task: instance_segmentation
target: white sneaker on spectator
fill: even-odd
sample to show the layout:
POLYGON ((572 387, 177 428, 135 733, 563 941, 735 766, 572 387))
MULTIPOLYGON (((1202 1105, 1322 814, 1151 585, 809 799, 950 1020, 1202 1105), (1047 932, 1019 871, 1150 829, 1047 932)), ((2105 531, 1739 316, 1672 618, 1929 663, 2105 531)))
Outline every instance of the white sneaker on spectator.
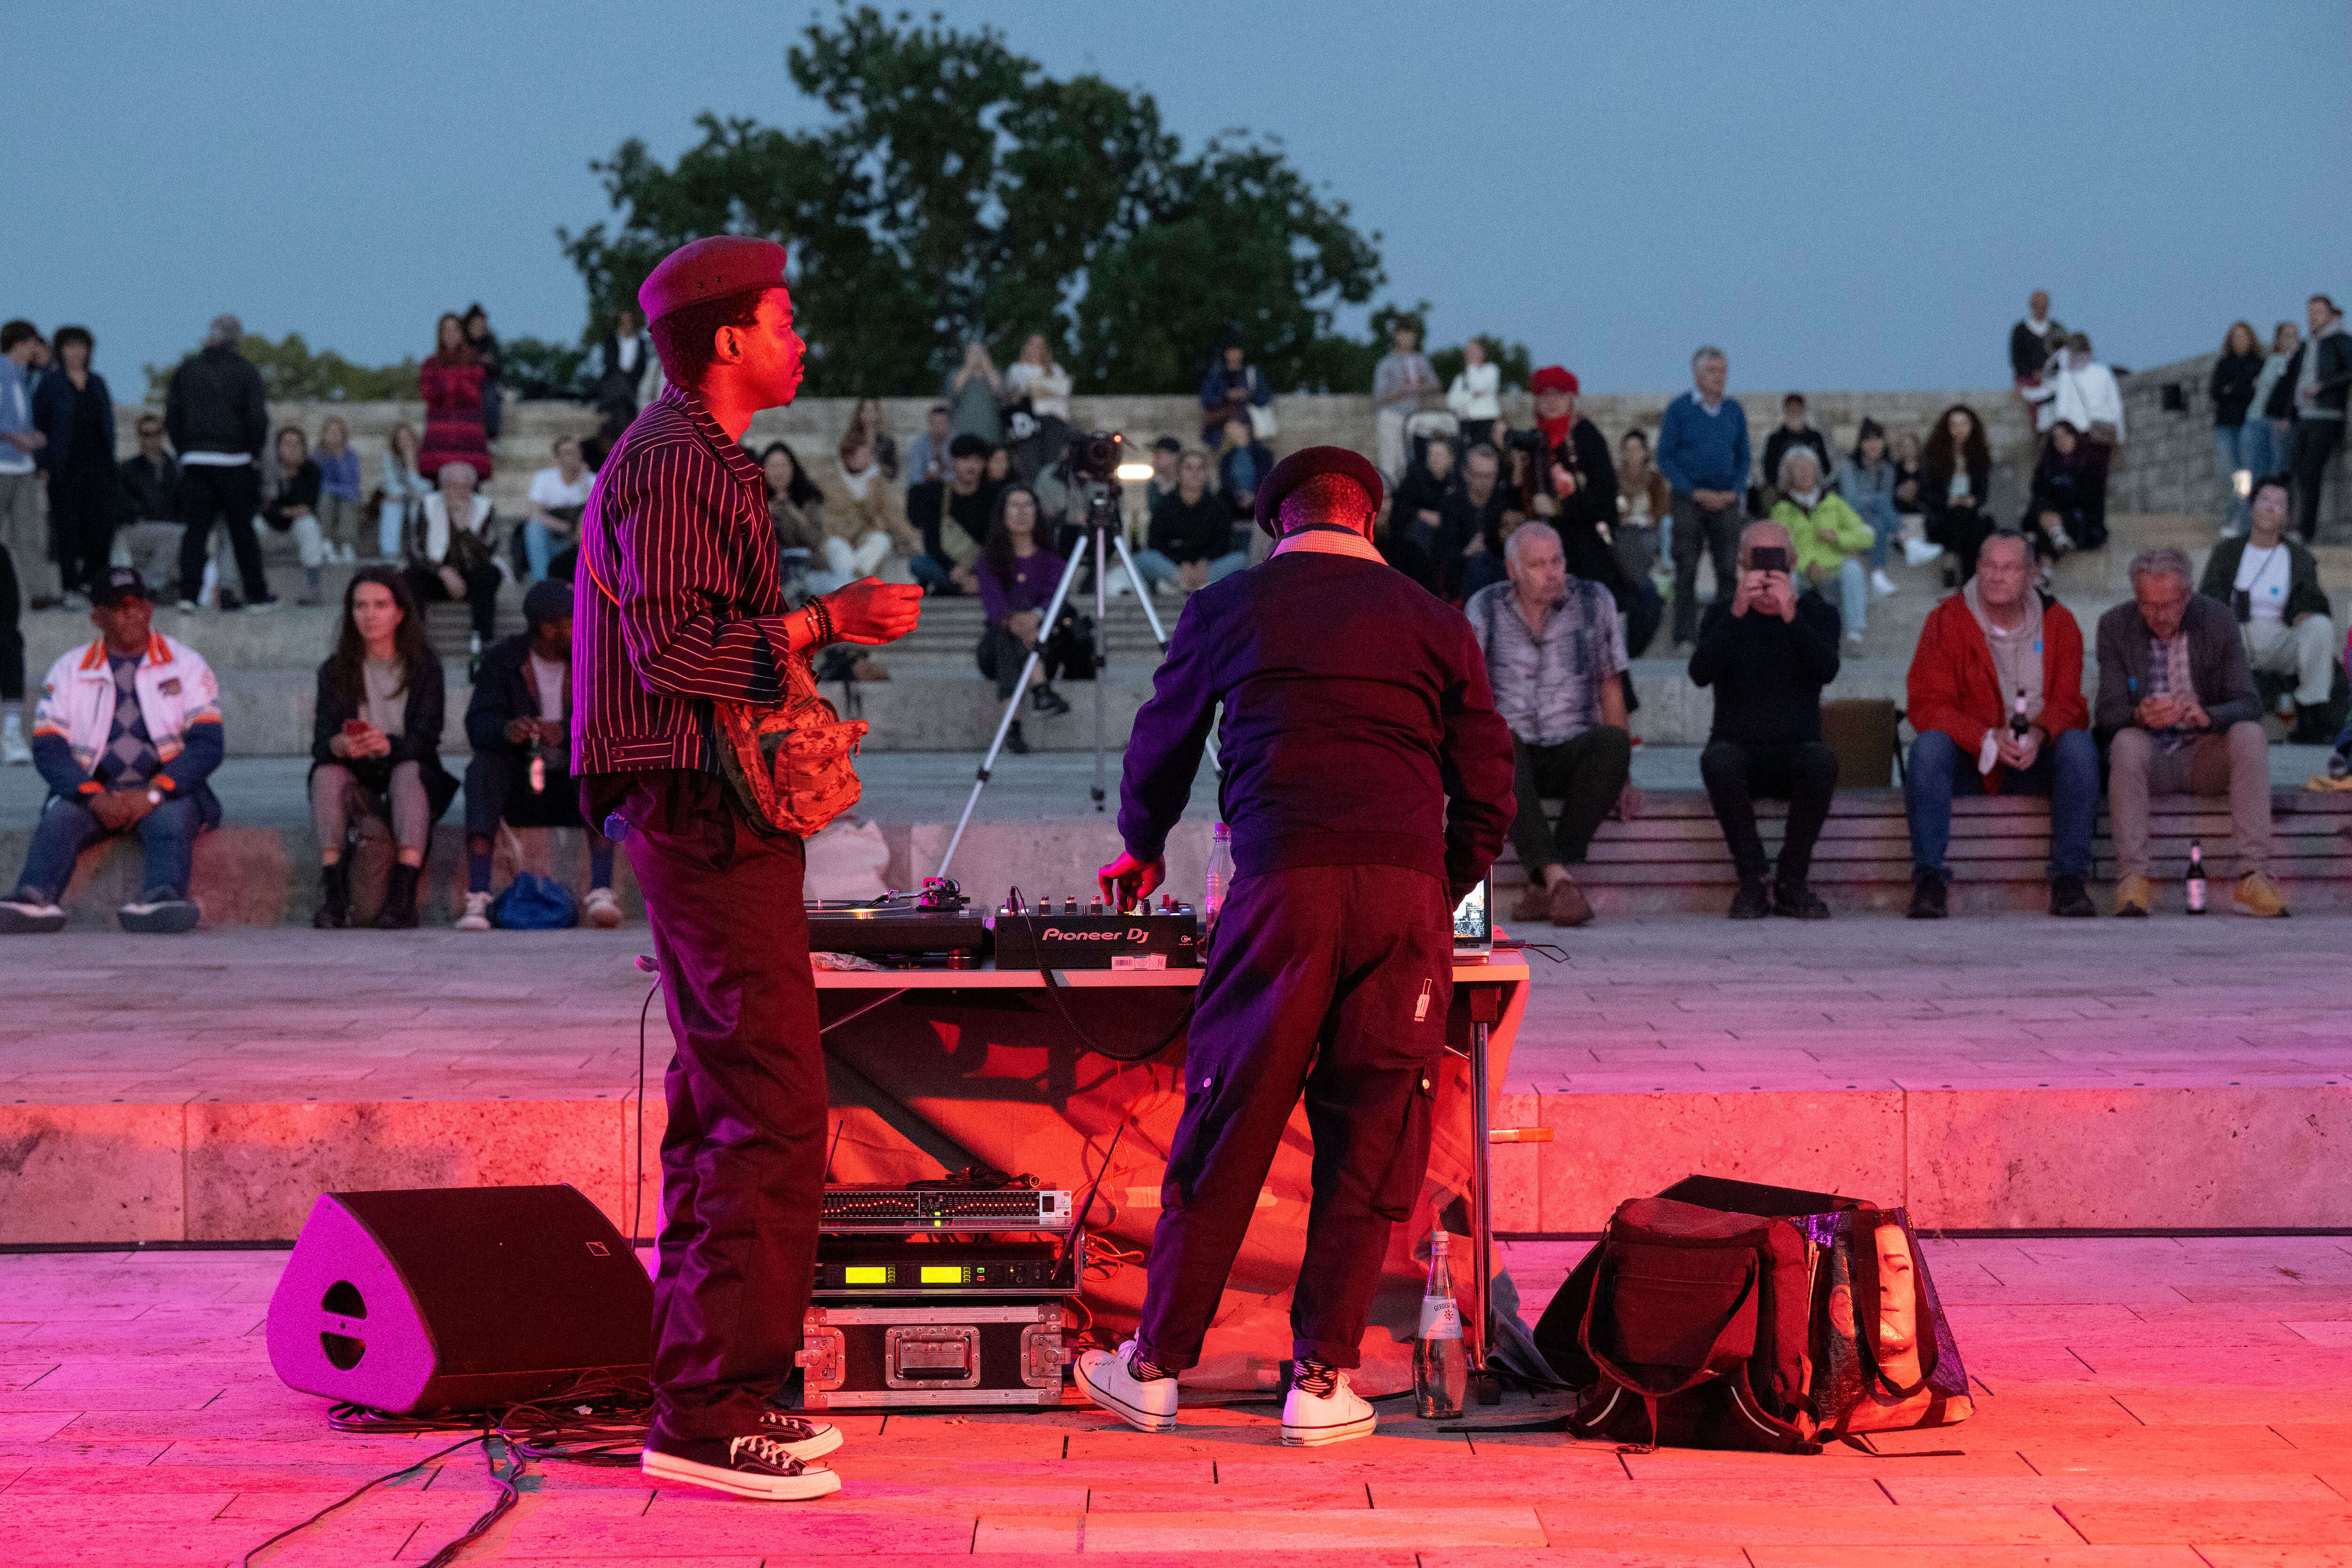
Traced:
POLYGON ((1943 546, 1919 540, 1905 540, 1904 544, 1906 558, 1911 566, 1919 567, 1933 563, 1944 554, 1943 546))
POLYGON ((0 734, 0 765, 26 765, 32 761, 32 754, 19 730, 12 728, 0 734))
POLYGON ((588 924, 597 929, 607 930, 618 928, 622 923, 622 912, 616 896, 611 888, 593 888, 584 900, 583 910, 588 924))
POLYGON ((1899 592, 1899 588, 1882 568, 1873 572, 1871 581, 1874 593, 1881 597, 1893 595, 1899 592))
POLYGON ((1858 648, 1864 644, 1864 633, 1859 629, 1851 629, 1846 634, 1846 642, 1849 647, 1858 648))
POLYGON ((457 930, 480 932, 491 929, 488 912, 491 898, 488 892, 469 891, 467 896, 465 913, 454 923, 457 930))
POLYGON ((200 906, 168 891, 150 891, 135 901, 121 906, 118 918, 123 931, 140 934, 180 934, 194 930, 201 921, 200 906))
POLYGON ((21 889, 19 894, 0 901, 0 934, 29 934, 56 932, 63 930, 67 922, 67 916, 59 905, 37 903, 22 896, 21 889))

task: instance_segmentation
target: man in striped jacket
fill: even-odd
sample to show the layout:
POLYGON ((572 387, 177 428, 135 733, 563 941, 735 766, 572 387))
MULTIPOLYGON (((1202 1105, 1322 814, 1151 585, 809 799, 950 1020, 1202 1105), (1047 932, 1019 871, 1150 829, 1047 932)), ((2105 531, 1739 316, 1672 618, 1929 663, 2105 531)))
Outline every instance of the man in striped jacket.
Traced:
POLYGON ((648 1476, 765 1500, 808 1499, 838 1490, 839 1478, 817 1459, 841 1443, 837 1429, 767 1408, 793 1365, 813 1275, 823 1186, 826 1090, 803 899, 803 844, 739 810, 719 773, 712 700, 774 704, 784 693, 786 662, 831 639, 880 645, 915 627, 920 590, 865 580, 787 615, 761 474, 740 444, 755 412, 790 402, 801 380, 803 344, 793 331, 781 245, 725 235, 694 241, 666 258, 638 293, 668 384, 606 456, 585 509, 575 604, 573 765, 586 818, 625 847, 644 894, 661 965, 677 1054, 668 1073, 653 1374, 656 1407, 640 1462, 648 1476))

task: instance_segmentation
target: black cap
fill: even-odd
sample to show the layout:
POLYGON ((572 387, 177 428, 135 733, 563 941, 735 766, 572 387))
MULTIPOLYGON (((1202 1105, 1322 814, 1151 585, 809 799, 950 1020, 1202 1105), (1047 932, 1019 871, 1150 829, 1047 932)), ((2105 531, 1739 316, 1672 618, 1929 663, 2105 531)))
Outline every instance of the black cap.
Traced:
POLYGON ((570 583, 550 577, 531 585, 524 596, 523 610, 527 627, 531 630, 571 617, 574 613, 574 588, 570 583))
POLYGON ((111 568, 94 584, 90 595, 92 605, 100 607, 110 607, 128 598, 137 598, 152 603, 152 595, 136 568, 120 566, 111 568))
POLYGON ((1331 446, 1305 447, 1279 460, 1256 491, 1255 506, 1255 522, 1270 536, 1279 536, 1278 519, 1282 500, 1309 479, 1328 472, 1352 479, 1364 490, 1370 509, 1376 516, 1385 491, 1381 473, 1368 458, 1350 449, 1331 446))
POLYGON ((992 445, 983 437, 970 432, 957 434, 950 443, 949 453, 952 459, 971 456, 987 457, 993 449, 992 445))

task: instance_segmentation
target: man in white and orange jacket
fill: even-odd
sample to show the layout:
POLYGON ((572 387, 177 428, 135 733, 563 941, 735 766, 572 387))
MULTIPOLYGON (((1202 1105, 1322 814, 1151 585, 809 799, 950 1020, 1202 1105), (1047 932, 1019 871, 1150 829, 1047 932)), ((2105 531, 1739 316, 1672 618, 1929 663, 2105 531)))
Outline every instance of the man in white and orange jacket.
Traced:
POLYGON ((136 831, 143 851, 142 893, 119 911, 125 931, 175 932, 194 929, 201 911, 189 898, 194 841, 221 821, 221 806, 205 781, 223 759, 224 742, 216 678, 195 651, 152 629, 152 602, 138 572, 123 566, 110 570, 93 589, 91 620, 102 635, 60 657, 48 671, 35 717, 34 762, 50 787, 16 890, 0 902, 0 934, 58 931, 67 921, 59 902, 80 851, 102 837, 136 831))

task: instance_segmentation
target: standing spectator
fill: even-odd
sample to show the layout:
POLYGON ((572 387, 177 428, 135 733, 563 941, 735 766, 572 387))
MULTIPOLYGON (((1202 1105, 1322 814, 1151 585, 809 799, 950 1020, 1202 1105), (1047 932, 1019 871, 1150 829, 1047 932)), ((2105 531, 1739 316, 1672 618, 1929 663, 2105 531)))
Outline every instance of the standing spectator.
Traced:
POLYGON ((1837 757, 1820 739, 1820 693, 1839 670, 1837 613, 1815 592, 1799 593, 1786 569, 1753 563, 1759 549, 1777 550, 1785 561, 1791 545, 1788 531, 1775 521, 1748 525, 1738 539, 1738 569, 1733 595, 1708 606, 1688 670, 1694 684, 1717 689, 1709 742, 1701 755, 1702 778, 1739 878, 1728 917, 1745 921, 1775 914, 1800 919, 1827 919, 1830 910, 1808 885, 1812 851, 1830 808, 1837 776, 1837 757), (1772 882, 1756 823, 1753 799, 1760 795, 1790 801, 1784 841, 1772 882))
POLYGON ((2342 315, 2327 295, 2315 293, 2306 303, 2310 337, 2297 348, 2270 396, 2265 411, 2276 419, 2293 419, 2292 468, 2297 507, 2296 529, 2306 543, 2315 537, 2323 486, 2328 463, 2344 437, 2348 391, 2352 393, 2352 338, 2342 331, 2342 315))
MULTIPOLYGON (((2252 468, 2253 447, 2246 436, 2250 426, 2259 432, 2263 416, 2247 417, 2265 360, 2251 323, 2239 320, 2228 329, 2221 353, 2209 378, 2209 393, 2214 407, 2213 444, 2217 470, 2226 497, 2227 515, 2221 532, 2224 539, 2244 534, 2249 521, 2249 497, 2240 493, 2238 475, 2243 473, 2249 486, 2266 470, 2252 468)), ((2262 442, 2266 456, 2267 440, 2262 442)))
POLYGON ((655 357, 637 310, 625 304, 615 311, 614 329, 598 343, 591 385, 593 405, 601 412, 613 413, 623 426, 634 418, 655 365, 655 357))
POLYGON ((1848 643, 1859 647, 1866 626, 1868 592, 1861 553, 1868 551, 1874 537, 1869 524, 1835 492, 1824 489, 1820 459, 1810 445, 1791 443, 1785 452, 1776 477, 1777 500, 1772 516, 1790 534, 1795 574, 1814 591, 1835 583, 1848 643))
POLYGON ((168 581, 167 574, 176 571, 183 508, 181 469, 165 447, 163 417, 151 412, 142 412, 135 424, 139 451, 118 465, 118 502, 123 522, 115 534, 115 563, 138 567, 144 581, 159 584, 168 581))
POLYGON ((90 603, 84 591, 109 566, 115 518, 115 409, 106 381, 90 367, 95 339, 86 327, 69 325, 58 328, 54 341, 56 364, 43 374, 34 393, 34 416, 46 440, 38 457, 47 474, 51 538, 66 608, 86 610, 90 603))
POLYGON ((1219 493, 1226 501, 1237 527, 1254 530, 1255 499, 1257 487, 1274 467, 1275 458, 1271 448, 1256 439, 1253 428, 1246 420, 1228 421, 1224 433, 1224 444, 1219 457, 1219 493))
POLYGON ((482 371, 480 389, 481 423, 488 441, 499 440, 502 425, 502 356, 499 342, 490 328, 486 310, 478 301, 469 305, 462 319, 467 343, 482 371))
POLYGON ((2232 902, 2240 913, 2271 919, 2289 912, 2282 893, 2267 874, 2272 825, 2267 741, 2259 721, 2259 701, 2231 614, 2222 605, 2192 592, 2188 554, 2170 547, 2142 551, 2129 564, 2134 600, 2106 612, 2098 622, 2096 642, 2099 674, 2094 722, 2112 734, 2108 801, 2118 868, 2114 913, 2145 918, 2156 905, 2149 847, 2149 799, 2155 795, 2228 795, 2238 878, 2232 902))
POLYGON ((896 481, 899 475, 899 456, 896 440, 886 429, 883 405, 877 397, 862 397, 855 405, 848 433, 845 437, 845 446, 854 437, 860 438, 870 452, 873 466, 887 480, 896 481))
MULTIPOLYGON (((1029 652, 1055 635, 1042 619, 1068 563, 1046 548, 1040 539, 1037 496, 1026 486, 1013 483, 1001 491, 974 575, 986 625, 974 654, 981 674, 994 682, 998 701, 1009 701, 1019 689, 1029 652)), ((1032 706, 1041 716, 1068 712, 1070 704, 1052 687, 1045 657, 1029 670, 1032 706)), ((1018 755, 1030 751, 1017 717, 1007 731, 1005 746, 1018 755)))
POLYGON ((794 451, 783 440, 772 441, 760 454, 766 503, 779 552, 780 566, 788 599, 793 599, 795 586, 806 593, 805 580, 812 565, 821 552, 826 535, 824 490, 801 465, 794 451))
POLYGON ((0 325, 0 765, 23 765, 32 759, 22 734, 25 648, 21 629, 24 586, 31 583, 34 563, 43 557, 37 453, 46 440, 32 419, 31 395, 26 370, 39 336, 30 321, 13 320, 0 325))
POLYGON ((1988 505, 1991 462, 1982 423, 1969 405, 1955 405, 1946 410, 1930 432, 1922 460, 1919 490, 1928 540, 1951 552, 1958 565, 1953 585, 1963 584, 1973 574, 1981 541, 1996 527, 1988 505))
POLYGON ((1494 446, 1482 444, 1471 447, 1465 457, 1463 484, 1450 490, 1442 511, 1441 536, 1437 552, 1440 563, 1440 596, 1453 601, 1503 581, 1507 575, 1505 521, 1511 509, 1511 493, 1501 481, 1501 458, 1494 446))
POLYGON ((467 338, 464 323, 456 313, 444 313, 436 322, 436 350, 419 369, 420 394, 426 408, 426 422, 419 464, 420 473, 437 476, 448 462, 465 462, 474 468, 478 483, 488 485, 493 469, 483 417, 483 369, 467 338))
POLYGON ((61 931, 67 917, 59 903, 81 850, 101 837, 136 831, 142 847, 142 894, 118 912, 124 931, 173 934, 194 929, 202 913, 190 898, 194 841, 221 821, 222 810, 206 781, 225 755, 217 681, 200 654, 152 630, 152 599, 136 570, 112 567, 92 584, 92 619, 100 639, 62 654, 48 671, 36 720, 35 761, 49 789, 15 892, 0 904, 0 934, 61 931))
POLYGON ((2014 395, 2023 407, 2032 412, 2031 394, 2039 387, 2051 360, 2062 350, 2067 335, 2064 328, 2050 316, 2050 298, 2046 291, 2035 289, 2030 297, 2028 316, 2013 325, 2009 341, 2009 358, 2012 369, 2014 395))
POLYGON ((1453 445, 1441 439, 1428 442, 1419 461, 1412 463, 1391 496, 1393 529, 1434 560, 1439 552, 1439 540, 1447 500, 1460 480, 1454 470, 1453 445))
POLYGON ((951 426, 955 435, 975 437, 994 448, 1003 438, 1003 411, 1005 384, 992 362, 985 342, 975 337, 965 343, 961 365, 947 378, 941 395, 951 410, 951 426))
POLYGON ((2251 671, 2295 677, 2291 720, 2290 744, 2329 743, 2336 731, 2325 722, 2340 647, 2315 557, 2302 542, 2284 536, 2290 511, 2289 487, 2284 476, 2267 476, 2256 484, 2250 509, 2251 535, 2221 540, 2209 556, 2198 592, 2232 609, 2251 671))
POLYGON ((2277 321, 2270 352, 2256 380, 2245 436, 2248 465, 2254 476, 2292 471, 2293 420, 2278 417, 2271 412, 2271 402, 2301 342, 2300 330, 2294 321, 2277 321))
POLYGON ((1050 342, 1045 333, 1032 333, 1024 343, 1019 358, 1004 374, 1004 394, 1007 403, 1027 402, 1035 419, 1057 418, 1066 423, 1070 417, 1069 399, 1073 385, 1072 377, 1053 360, 1050 342))
POLYGON ((2095 527, 2093 511, 2101 505, 2098 481, 2087 447, 2071 422, 2061 420, 2053 425, 2032 475, 2031 497, 2021 529, 2033 541, 2036 556, 2053 563, 2074 550, 2084 533, 2095 527))
MULTIPOLYGON (((1533 374, 1538 430, 1548 446, 1540 463, 1531 467, 1520 500, 1530 517, 1549 523, 1560 537, 1568 573, 1608 588, 1622 618, 1626 645, 1636 658, 1646 648, 1657 629, 1664 610, 1654 583, 1626 572, 1602 531, 1617 521, 1618 480, 1607 443, 1596 426, 1578 413, 1579 381, 1567 368, 1552 364, 1533 374)), ((1639 706, 1627 685, 1628 710, 1639 706)))
POLYGON ((2105 542, 2105 491, 2114 447, 2124 439, 2124 415, 2119 386, 2111 370, 2095 360, 2091 340, 2081 331, 2069 335, 2064 351, 2042 385, 2028 394, 2039 405, 2038 427, 2045 432, 2061 417, 2074 425, 2089 448, 2085 458, 2097 483, 2097 537, 2077 541, 2084 548, 2102 548, 2105 542))
POLYGON ((423 501, 431 487, 417 467, 421 455, 421 444, 415 429, 404 421, 396 424, 389 434, 383 461, 378 516, 378 558, 397 563, 420 513, 423 501))
POLYGON ((894 487, 887 480, 862 426, 855 421, 836 449, 838 501, 824 513, 823 579, 812 583, 821 592, 831 592, 864 577, 875 575, 894 552, 911 557, 922 549, 922 542, 908 522, 894 487))
POLYGON ((1602 584, 1570 575, 1557 534, 1547 527, 1517 529, 1503 546, 1508 582, 1491 585, 1470 597, 1464 609, 1486 663, 1495 705, 1513 735, 1517 813, 1512 833, 1528 884, 1511 919, 1580 927, 1594 913, 1570 869, 1584 863, 1591 839, 1622 795, 1628 782, 1632 745, 1622 681, 1629 652, 1616 605, 1602 584), (1564 802, 1557 824, 1546 821, 1543 806, 1547 796, 1564 802))
POLYGON ((2041 795, 2051 799, 2051 914, 2083 919, 2096 914, 2084 886, 2092 869, 2092 832, 2097 804, 2099 763, 2082 690, 2083 642, 2078 624, 2064 606, 2032 589, 2032 552, 2021 535, 2005 531, 1990 535, 1980 549, 1978 573, 1958 595, 1945 598, 1931 611, 1918 640, 1907 678, 1907 714, 1917 736, 1909 752, 1904 786, 1914 869, 1909 919, 1941 919, 1947 916, 1951 805, 1961 777, 1972 773, 1983 795, 2041 795), (2021 737, 2011 727, 2021 705, 2028 726, 2021 737))
POLYGON ((1459 437, 1465 447, 1490 440, 1499 412, 1499 367, 1489 362, 1486 339, 1475 335, 1464 344, 1464 368, 1455 375, 1446 394, 1447 409, 1457 417, 1459 437))
POLYGON ((1246 363, 1245 345, 1237 332, 1230 331, 1221 341, 1217 361, 1208 373, 1199 395, 1202 412, 1202 444, 1213 449, 1222 444, 1224 426, 1234 420, 1247 420, 1255 434, 1262 418, 1270 421, 1270 415, 1253 414, 1252 410, 1270 409, 1272 395, 1270 386, 1259 368, 1246 363))
POLYGON ((555 463, 534 472, 527 492, 527 514, 521 528, 530 585, 552 578, 568 583, 574 579, 581 521, 593 480, 576 438, 567 436, 556 437, 550 448, 555 463))
POLYGON ((1742 495, 1748 479, 1751 459, 1744 408, 1726 396, 1727 358, 1718 347, 1702 346, 1691 358, 1695 390, 1680 395, 1668 406, 1661 422, 1655 461, 1674 491, 1672 553, 1675 566, 1673 632, 1676 650, 1695 642, 1699 618, 1696 588, 1698 562, 1703 552, 1711 559, 1717 603, 1725 603, 1736 575, 1735 557, 1742 522, 1742 495))
POLYGON ((1406 422, 1427 400, 1442 392, 1427 357, 1419 352, 1420 322, 1406 317, 1391 327, 1391 352, 1376 363, 1372 395, 1376 411, 1378 467, 1391 485, 1405 472, 1407 458, 1406 422))
POLYGON ((951 444, 950 408, 946 403, 938 403, 927 410, 925 429, 909 443, 907 471, 909 490, 916 485, 944 480, 950 474, 950 447, 951 444))
POLYGON ((1874 538, 1870 552, 1871 590, 1883 597, 1898 592, 1897 586, 1886 573, 1891 544, 1901 533, 1901 520, 1895 501, 1896 470, 1889 458, 1885 430, 1875 420, 1865 417, 1859 427, 1855 447, 1837 470, 1835 483, 1839 494, 1872 527, 1874 538))
MULTIPOLYGON (((470 652, 478 657, 494 634, 496 594, 502 575, 498 565, 494 509, 488 496, 477 493, 474 468, 465 461, 453 459, 439 468, 436 489, 422 502, 418 525, 412 534, 404 573, 411 600, 418 606, 442 600, 467 601, 471 614, 470 652)), ((421 611, 415 615, 420 637, 424 635, 421 611)))
POLYGON ((317 513, 330 560, 348 564, 357 561, 355 542, 359 532, 362 506, 362 470, 357 452, 352 447, 348 425, 340 416, 330 414, 322 419, 318 447, 312 456, 321 472, 321 490, 317 513))
POLYGON ((228 531, 248 611, 273 611, 279 602, 268 593, 254 524, 260 502, 258 468, 269 428, 262 377, 238 350, 243 330, 236 316, 223 313, 210 323, 202 351, 181 363, 169 383, 164 417, 167 434, 180 461, 186 513, 179 562, 179 610, 193 613, 202 586, 213 527, 219 521, 228 531))
POLYGON ((914 576, 929 595, 950 595, 977 590, 974 567, 993 515, 997 489, 984 478, 990 445, 977 436, 963 434, 954 437, 949 447, 950 478, 944 481, 931 480, 910 487, 908 498, 908 522, 922 541, 922 551, 909 562, 914 576))
POLYGON ((1207 488, 1207 458, 1198 450, 1187 450, 1180 459, 1176 493, 1162 498, 1151 515, 1145 550, 1134 553, 1134 569, 1143 580, 1145 591, 1155 595, 1161 584, 1172 581, 1187 595, 1248 565, 1247 552, 1234 548, 1231 509, 1207 488))
POLYGON ((292 535, 305 576, 305 586, 296 604, 313 608, 321 604, 320 580, 325 551, 317 510, 322 486, 321 470, 309 454, 307 438, 299 426, 287 426, 278 431, 273 448, 273 457, 264 474, 262 520, 276 531, 292 535))
POLYGON ((536 581, 524 596, 525 633, 499 640, 486 650, 473 685, 464 722, 472 752, 464 778, 468 889, 464 913, 455 924, 461 931, 488 931, 494 841, 502 827, 578 827, 588 836, 592 886, 582 906, 585 920, 596 929, 614 929, 623 921, 613 886, 614 845, 583 816, 580 788, 571 774, 571 669, 573 591, 569 581, 536 581))
POLYGON ((1791 392, 1783 398, 1781 423, 1768 437, 1764 450, 1762 470, 1766 483, 1777 486, 1784 456, 1794 446, 1811 447, 1816 456, 1819 474, 1825 479, 1836 471, 1825 436, 1808 423, 1808 404, 1802 394, 1791 392))
MULTIPOLYGON (((432 829, 458 789, 437 758, 446 702, 442 666, 433 653, 407 578, 388 566, 359 568, 347 587, 336 648, 317 672, 312 760, 307 788, 321 864, 320 896, 311 924, 318 929, 341 929, 352 923, 347 854, 361 815, 372 815, 391 826, 396 858, 375 928, 411 929, 418 923, 417 892, 432 829)), ((470 485, 471 468, 453 460, 444 473, 464 475, 470 485)))

